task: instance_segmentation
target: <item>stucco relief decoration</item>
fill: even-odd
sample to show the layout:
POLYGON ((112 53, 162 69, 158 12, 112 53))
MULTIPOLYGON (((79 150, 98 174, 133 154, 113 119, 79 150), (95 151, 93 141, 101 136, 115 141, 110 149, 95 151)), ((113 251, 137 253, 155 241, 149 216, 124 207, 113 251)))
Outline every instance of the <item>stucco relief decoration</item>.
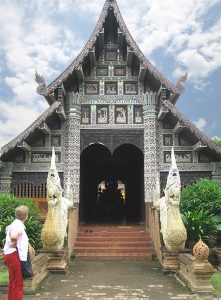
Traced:
POLYGON ((80 174, 80 110, 76 109, 75 113, 71 115, 66 123, 66 130, 65 128, 66 136, 65 153, 64 157, 66 169, 64 182, 67 192, 68 188, 67 183, 70 182, 70 188, 73 192, 73 199, 74 203, 78 203, 79 201, 79 196, 80 174))
POLYGON ((151 195, 155 189, 156 183, 156 179, 159 175, 158 165, 157 160, 158 153, 157 140, 156 138, 158 129, 156 119, 154 114, 152 117, 146 117, 146 114, 144 114, 144 167, 145 189, 145 202, 147 202, 151 201, 151 195), (155 177, 152 175, 155 174, 155 177))
POLYGON ((171 165, 167 179, 166 187, 164 191, 165 195, 164 197, 160 199, 154 204, 159 207, 160 211, 160 215, 161 231, 166 249, 170 252, 180 252, 184 250, 185 244, 187 238, 187 234, 181 216, 179 208, 180 198, 180 191, 181 187, 179 171, 178 170, 174 153, 174 149, 172 147, 171 153, 171 157, 172 161, 171 165))
POLYGON ((73 199, 67 199, 62 197, 63 189, 62 191, 59 175, 56 167, 55 160, 55 153, 53 148, 52 154, 51 165, 48 173, 47 184, 47 191, 48 211, 46 219, 41 233, 41 237, 42 243, 44 250, 51 251, 58 251, 62 249, 64 245, 64 242, 66 234, 68 218, 68 208, 73 206, 73 199))
POLYGON ((127 114, 127 106, 125 105, 116 105, 115 108, 115 122, 118 124, 126 124, 127 122, 128 117, 127 114))

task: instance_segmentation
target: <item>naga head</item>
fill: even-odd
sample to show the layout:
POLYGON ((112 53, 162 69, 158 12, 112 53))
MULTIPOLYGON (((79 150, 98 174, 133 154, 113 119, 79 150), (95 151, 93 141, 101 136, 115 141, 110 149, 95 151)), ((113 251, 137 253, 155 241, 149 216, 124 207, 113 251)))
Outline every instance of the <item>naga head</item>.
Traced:
POLYGON ((51 165, 48 173, 47 182, 47 187, 49 188, 53 186, 57 186, 55 187, 60 191, 62 191, 60 180, 60 178, 57 170, 55 161, 56 159, 54 148, 52 150, 51 165))
POLYGON ((173 147, 172 146, 171 153, 171 165, 167 179, 167 181, 165 191, 165 195, 167 204, 169 204, 169 203, 173 205, 178 206, 180 201, 180 195, 181 185, 179 172, 176 163, 176 161, 173 147))

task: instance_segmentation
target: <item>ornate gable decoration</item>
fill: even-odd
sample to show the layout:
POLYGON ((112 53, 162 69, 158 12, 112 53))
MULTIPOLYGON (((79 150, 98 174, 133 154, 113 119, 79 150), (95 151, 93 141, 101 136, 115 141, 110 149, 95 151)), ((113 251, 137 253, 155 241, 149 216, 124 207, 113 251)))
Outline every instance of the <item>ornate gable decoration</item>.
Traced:
POLYGON ((150 62, 144 55, 132 37, 123 19, 120 11, 117 4, 116 0, 106 0, 102 11, 98 21, 92 34, 86 45, 77 57, 65 71, 50 84, 42 90, 41 91, 41 95, 44 95, 46 97, 53 93, 73 72, 74 70, 78 68, 95 44, 98 37, 104 25, 109 9, 112 9, 119 25, 119 27, 122 32, 125 39, 128 44, 131 51, 137 56, 144 68, 146 68, 155 78, 161 82, 162 86, 164 86, 171 91, 174 96, 174 98, 178 98, 181 93, 182 95, 184 88, 182 84, 175 85, 171 82, 158 71, 150 62))

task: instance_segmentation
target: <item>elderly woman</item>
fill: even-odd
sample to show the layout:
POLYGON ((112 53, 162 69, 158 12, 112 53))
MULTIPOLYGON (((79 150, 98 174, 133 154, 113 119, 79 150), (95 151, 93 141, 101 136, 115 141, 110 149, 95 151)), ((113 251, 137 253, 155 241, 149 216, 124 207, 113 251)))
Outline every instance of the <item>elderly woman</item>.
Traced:
POLYGON ((6 228, 6 240, 4 248, 4 256, 5 262, 8 267, 9 273, 9 283, 8 296, 8 300, 22 300, 23 288, 23 281, 21 268, 20 261, 27 261, 27 258, 29 246, 28 238, 25 229, 24 223, 28 218, 28 206, 20 205, 15 210, 15 215, 16 219, 6 228))

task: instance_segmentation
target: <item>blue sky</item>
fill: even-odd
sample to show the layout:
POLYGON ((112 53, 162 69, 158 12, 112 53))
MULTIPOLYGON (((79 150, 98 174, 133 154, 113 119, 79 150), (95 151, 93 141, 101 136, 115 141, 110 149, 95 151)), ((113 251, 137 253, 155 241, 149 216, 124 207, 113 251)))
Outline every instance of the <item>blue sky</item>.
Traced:
MULTIPOLYGON (((90 1, 86 0, 0 0, 1 17, 0 22, 0 147, 15 137, 32 123, 48 106, 44 98, 36 94, 35 69, 44 76, 47 84, 54 80, 74 59, 81 50, 90 36, 102 9, 105 0, 90 1)), ((177 103, 178 108, 201 130, 209 137, 221 136, 221 0, 142 0, 117 0, 118 4, 124 19, 133 37, 149 60, 169 79, 175 83, 181 74, 188 71, 188 79, 185 85, 186 90, 177 103)))

